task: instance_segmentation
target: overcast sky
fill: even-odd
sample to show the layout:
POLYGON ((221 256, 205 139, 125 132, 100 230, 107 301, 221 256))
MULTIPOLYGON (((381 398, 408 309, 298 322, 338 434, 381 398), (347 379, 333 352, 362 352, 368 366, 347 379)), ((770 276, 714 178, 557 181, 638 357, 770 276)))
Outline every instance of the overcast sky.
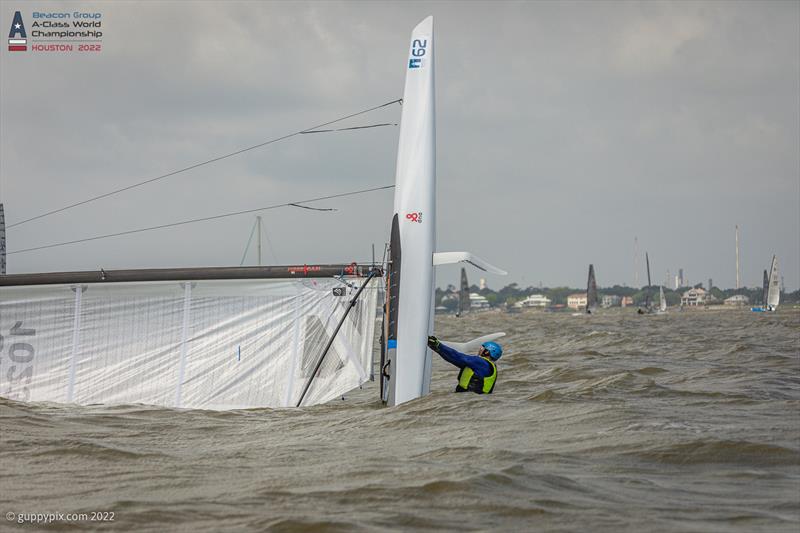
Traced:
MULTIPOLYGON (((31 32, 31 11, 102 12, 103 50, 99 53, 0 52, 0 199, 5 205, 7 224, 401 97, 410 30, 427 15, 435 15, 437 110, 438 250, 468 250, 509 271, 509 277, 485 276, 491 288, 509 283, 583 286, 589 262, 594 263, 599 285, 634 284, 634 237, 639 237, 639 284, 645 284, 644 252, 649 251, 654 284, 682 267, 688 280, 732 288, 735 282, 734 224, 740 227, 742 283, 757 287, 773 253, 778 254, 787 289, 800 286, 800 2, 489 2, 344 2, 3 2, 0 11, 0 30, 6 32, 17 9, 31 32)), ((69 240, 394 183, 398 126, 367 130, 299 136, 113 197, 8 230, 8 251, 69 240)), ((244 216, 9 256, 9 273, 106 268, 239 265, 255 215, 244 216)), ((266 264, 365 261, 388 240, 393 198, 390 190, 312 204, 336 213, 284 208, 264 212, 266 264)), ((346 126, 399 121, 400 107, 396 105, 342 123, 346 126)), ((458 267, 441 267, 436 285, 458 282, 458 267)))

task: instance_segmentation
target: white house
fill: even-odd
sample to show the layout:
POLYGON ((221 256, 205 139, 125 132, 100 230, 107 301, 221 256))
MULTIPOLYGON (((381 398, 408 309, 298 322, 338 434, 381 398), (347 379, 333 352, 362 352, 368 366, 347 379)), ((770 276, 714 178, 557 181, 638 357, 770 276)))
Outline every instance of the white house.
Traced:
POLYGON ((737 294, 724 300, 724 305, 739 306, 749 305, 749 297, 745 295, 741 294, 737 294))
POLYGON ((617 295, 601 295, 601 307, 608 308, 620 305, 622 298, 617 295))
POLYGON ((681 306, 697 306, 706 304, 707 297, 707 293, 704 289, 700 288, 693 288, 683 293, 681 300, 681 306))
POLYGON ((543 308, 547 307, 551 304, 551 300, 545 296, 541 294, 531 294, 525 299, 516 303, 515 306, 520 308, 531 307, 543 308))
POLYGON ((479 294, 475 293, 470 293, 470 309, 485 309, 491 307, 487 299, 479 294))
POLYGON ((576 293, 568 296, 567 301, 567 307, 578 310, 582 308, 586 309, 587 303, 587 293, 576 293))

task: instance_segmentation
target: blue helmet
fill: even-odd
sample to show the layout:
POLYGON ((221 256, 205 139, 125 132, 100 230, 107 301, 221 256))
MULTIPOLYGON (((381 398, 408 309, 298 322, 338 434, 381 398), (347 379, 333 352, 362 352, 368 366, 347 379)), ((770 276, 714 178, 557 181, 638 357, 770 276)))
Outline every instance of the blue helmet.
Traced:
POLYGON ((496 361, 502 356, 503 350, 500 344, 495 342, 491 341, 482 344, 481 347, 487 350, 491 358, 496 361))

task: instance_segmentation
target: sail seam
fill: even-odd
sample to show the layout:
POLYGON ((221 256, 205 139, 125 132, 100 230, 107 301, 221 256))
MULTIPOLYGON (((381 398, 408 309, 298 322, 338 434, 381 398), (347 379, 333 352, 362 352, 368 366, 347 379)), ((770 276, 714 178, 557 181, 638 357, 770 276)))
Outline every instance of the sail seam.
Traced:
POLYGON ((67 403, 73 402, 76 373, 76 362, 80 341, 80 337, 82 298, 83 286, 78 286, 73 288, 76 294, 74 308, 73 330, 72 347, 70 361, 68 387, 67 398, 67 403))
POLYGON ((188 282, 184 284, 184 296, 183 317, 181 337, 179 371, 176 389, 175 407, 180 408, 182 400, 182 386, 184 378, 187 354, 187 345, 190 313, 191 301, 191 293, 192 283, 188 282))

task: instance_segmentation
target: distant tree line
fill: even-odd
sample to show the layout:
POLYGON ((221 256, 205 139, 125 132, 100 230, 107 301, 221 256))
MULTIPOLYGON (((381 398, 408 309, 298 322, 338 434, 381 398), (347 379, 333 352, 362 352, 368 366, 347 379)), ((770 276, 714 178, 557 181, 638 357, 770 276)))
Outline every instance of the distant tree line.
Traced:
MULTIPOLYGON (((566 287, 530 287, 522 288, 515 282, 496 291, 489 288, 481 289, 475 285, 470 286, 470 292, 479 294, 487 299, 488 303, 493 307, 511 306, 533 294, 542 294, 551 300, 551 305, 566 305, 568 296, 572 294, 585 292, 585 288, 581 289, 566 287)), ((622 297, 629 296, 633 298, 634 305, 639 306, 645 305, 648 295, 651 303, 657 302, 659 291, 659 286, 643 287, 639 289, 623 286, 615 285, 611 287, 598 288, 598 295, 614 295, 622 297)), ((737 294, 744 295, 748 297, 751 304, 760 304, 762 300, 762 288, 721 289, 717 287, 712 287, 711 292, 717 303, 721 303, 726 299, 737 294)), ((442 306, 454 312, 458 303, 457 298, 444 298, 457 290, 451 285, 446 289, 437 288, 435 298, 436 306, 442 306)), ((668 305, 675 306, 680 304, 681 296, 691 287, 682 287, 674 290, 666 288, 664 290, 668 305)), ((781 294, 781 304, 793 304, 800 303, 800 289, 790 293, 781 294)), ((701 284, 696 284, 694 288, 708 289, 701 284)))

